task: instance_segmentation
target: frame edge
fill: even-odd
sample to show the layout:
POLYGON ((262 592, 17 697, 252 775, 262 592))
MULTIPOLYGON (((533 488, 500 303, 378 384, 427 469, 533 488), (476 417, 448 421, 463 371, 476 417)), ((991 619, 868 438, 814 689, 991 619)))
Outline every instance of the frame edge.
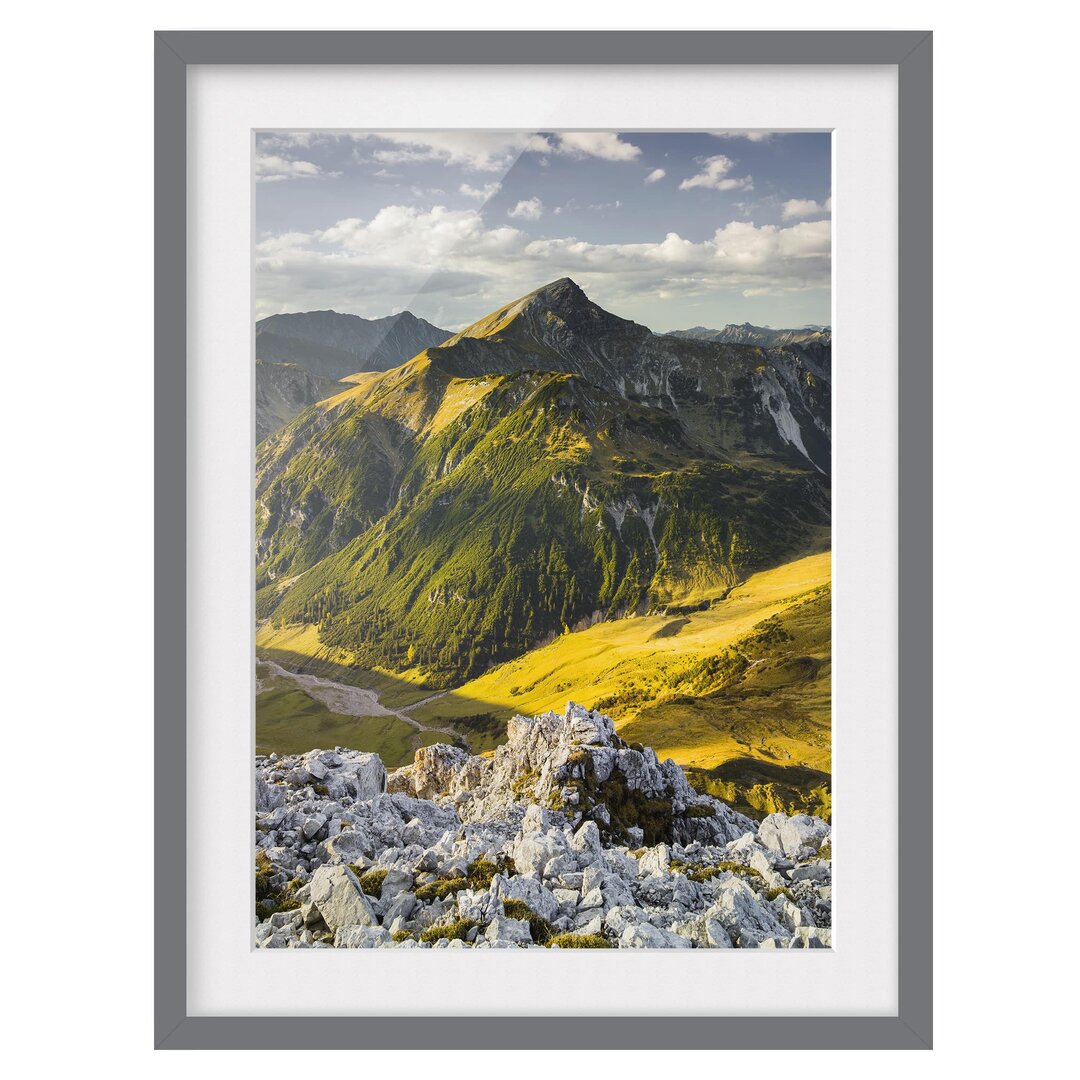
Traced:
MULTIPOLYGON (((668 1029, 700 1048, 923 1049, 932 1048, 932 746, 931 651, 932 579, 932 445, 932 32, 923 31, 724 31, 655 33, 640 31, 381 31, 317 32, 156 31, 155 36, 154 142, 155 604, 175 616, 155 615, 155 671, 154 1044, 157 1049, 295 1048, 295 1020, 325 1048, 400 1048, 417 1038, 414 1017, 191 1017, 187 1012, 185 865, 163 853, 186 849, 186 565, 176 552, 177 539, 186 537, 186 305, 176 301, 186 295, 187 65, 199 63, 493 63, 488 44, 495 33, 513 46, 498 63, 604 63, 897 64, 899 84, 899 280, 900 342, 899 407, 915 436, 899 439, 900 572, 906 584, 900 594, 899 669, 913 679, 900 687, 900 807, 905 820, 899 839, 900 891, 899 1016, 783 1018, 747 1017, 663 1017, 668 1029), (593 51, 602 34, 610 53, 601 58, 593 51)), ((649 1048, 638 1017, 545 1017, 580 1035, 579 1047, 603 1048, 611 1038, 626 1049, 649 1048)), ((457 1017, 425 1017, 425 1044, 433 1048, 499 1048, 489 1024, 482 1039, 457 1017)), ((548 1048, 551 1039, 529 1034, 535 1017, 506 1017, 505 1048, 548 1048)))
POLYGON ((898 412, 904 419, 898 430, 898 576, 903 585, 898 595, 898 763, 900 796, 898 934, 900 940, 898 982, 898 1015, 924 1047, 932 1050, 933 1012, 933 692, 933 497, 933 278, 933 62, 932 33, 928 31, 898 65, 898 289, 899 335, 898 412))
POLYGON ((160 33, 155 35, 154 71, 154 351, 154 537, 155 636, 154 649, 154 805, 155 821, 154 892, 155 1046, 160 1046, 186 1021, 186 861, 176 859, 176 852, 186 853, 186 768, 176 768, 186 757, 186 298, 186 252, 186 120, 186 64, 160 33), (170 619, 161 614, 166 606, 174 613, 170 619), (181 965, 175 975, 169 968, 181 965))

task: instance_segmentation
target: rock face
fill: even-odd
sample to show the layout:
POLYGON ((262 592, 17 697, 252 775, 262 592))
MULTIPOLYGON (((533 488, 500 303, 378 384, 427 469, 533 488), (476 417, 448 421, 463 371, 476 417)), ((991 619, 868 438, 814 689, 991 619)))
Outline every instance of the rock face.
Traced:
POLYGON ((661 763, 651 748, 629 746, 618 736, 611 718, 570 702, 565 713, 547 713, 535 717, 515 716, 508 724, 508 742, 497 749, 493 759, 469 756, 460 749, 439 745, 420 750, 405 780, 407 791, 423 799, 444 793, 452 797, 462 821, 469 822, 504 816, 516 803, 534 804, 594 822, 605 840, 653 843, 659 840, 712 843, 732 841, 753 827, 752 821, 715 799, 694 793, 681 769, 671 760, 661 763))
POLYGON ((293 757, 256 760, 257 913, 256 942, 259 947, 422 948, 611 947, 628 948, 818 948, 831 946, 831 827, 816 817, 773 815, 758 824, 714 799, 696 794, 673 761, 659 762, 651 748, 626 746, 610 718, 571 703, 564 713, 512 719, 507 742, 488 760, 442 744, 418 750, 414 764, 387 776, 378 757, 340 748, 293 757))
POLYGON ((270 434, 282 427, 309 405, 350 388, 349 384, 313 374, 296 363, 275 363, 263 360, 256 360, 256 443, 260 442, 270 434))

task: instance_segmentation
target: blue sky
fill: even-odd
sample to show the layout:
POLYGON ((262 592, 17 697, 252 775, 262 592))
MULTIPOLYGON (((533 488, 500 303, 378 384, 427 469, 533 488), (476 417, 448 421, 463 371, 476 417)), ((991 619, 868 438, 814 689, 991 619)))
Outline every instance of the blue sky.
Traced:
POLYGON ((520 295, 562 276, 572 277, 601 306, 659 331, 746 321, 780 327, 830 322, 831 209, 830 135, 821 133, 467 132, 349 133, 306 131, 256 134, 256 266, 257 314, 330 308, 371 318, 406 309, 453 331, 520 295))

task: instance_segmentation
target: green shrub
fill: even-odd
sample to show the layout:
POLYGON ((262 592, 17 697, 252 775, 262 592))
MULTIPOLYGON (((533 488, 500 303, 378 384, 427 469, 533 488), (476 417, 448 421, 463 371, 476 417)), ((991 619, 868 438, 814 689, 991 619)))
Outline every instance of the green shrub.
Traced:
POLYGON ((782 886, 777 886, 766 889, 765 896, 767 900, 772 901, 781 895, 785 896, 788 900, 794 903, 794 897, 789 888, 782 886))
POLYGON ((733 861, 723 861, 718 864, 711 866, 689 863, 679 859, 671 859, 670 868, 672 872, 684 874, 688 879, 699 883, 703 883, 716 877, 723 873, 728 872, 747 878, 762 878, 760 872, 754 868, 745 866, 733 861))
POLYGON ((818 852, 818 858, 825 860, 832 860, 831 839, 822 845, 818 852))
POLYGON ((256 857, 256 865, 261 868, 256 872, 256 915, 260 922, 276 911, 297 910, 301 905, 294 893, 304 883, 298 878, 293 878, 278 890, 274 890, 269 883, 273 875, 268 857, 261 850, 256 857))
POLYGON ((713 807, 705 804, 694 804, 686 808, 683 816, 687 818, 709 818, 715 816, 715 811, 713 807))
POLYGON ((495 861, 480 857, 469 864, 464 877, 441 877, 418 887, 415 891, 416 898, 425 902, 448 897, 466 888, 477 890, 487 889, 496 874, 501 873, 511 876, 517 873, 512 859, 505 855, 499 855, 495 861))
POLYGON ((318 795, 324 797, 329 797, 329 789, 325 784, 319 783, 313 784, 313 791, 318 795))
POLYGON ((480 925, 472 919, 460 918, 449 924, 439 925, 430 927, 421 933, 420 938, 422 942, 433 942, 445 938, 449 940, 465 940, 470 930, 480 925))
POLYGON ((272 890, 271 880, 274 873, 272 865, 268 857, 264 851, 260 850, 256 852, 255 861, 256 870, 255 877, 255 896, 257 901, 263 901, 270 897, 272 890))
POLYGON ((517 872, 513 860, 505 854, 499 854, 495 861, 481 857, 470 863, 467 869, 467 881, 470 888, 478 890, 487 889, 496 874, 501 873, 507 876, 513 876, 517 872))
POLYGON ((604 950, 617 947, 601 934, 582 934, 565 932, 554 935, 547 943, 548 947, 557 946, 561 948, 576 949, 586 948, 593 949, 600 948, 604 950))
POLYGON ((440 878, 422 885, 415 890, 415 895, 417 899, 424 902, 442 899, 455 894, 468 886, 468 882, 465 877, 457 878, 440 878))
POLYGON ((411 932, 406 930, 399 930, 392 933, 391 937, 393 941, 399 943, 411 939, 415 939, 415 935, 411 932))
POLYGON ((528 922, 533 940, 536 944, 547 945, 555 934, 555 930, 547 920, 540 916, 521 900, 513 899, 504 899, 503 904, 504 914, 509 918, 528 922))
POLYGON ((365 894, 376 898, 380 896, 382 885, 388 873, 388 869, 377 869, 368 871, 362 874, 358 874, 358 878, 361 889, 365 894))

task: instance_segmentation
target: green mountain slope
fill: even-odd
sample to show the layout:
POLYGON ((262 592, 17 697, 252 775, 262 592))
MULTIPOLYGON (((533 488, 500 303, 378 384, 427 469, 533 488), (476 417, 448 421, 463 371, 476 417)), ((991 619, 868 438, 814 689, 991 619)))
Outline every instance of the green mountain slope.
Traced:
POLYGON ((725 589, 751 573, 819 546, 829 518, 828 351, 773 350, 663 338, 597 307, 565 278, 513 303, 392 371, 359 379, 353 388, 310 408, 260 446, 257 465, 258 615, 275 623, 316 625, 321 643, 357 664, 394 672, 434 689, 451 687, 574 629, 671 604, 702 589, 725 589))

